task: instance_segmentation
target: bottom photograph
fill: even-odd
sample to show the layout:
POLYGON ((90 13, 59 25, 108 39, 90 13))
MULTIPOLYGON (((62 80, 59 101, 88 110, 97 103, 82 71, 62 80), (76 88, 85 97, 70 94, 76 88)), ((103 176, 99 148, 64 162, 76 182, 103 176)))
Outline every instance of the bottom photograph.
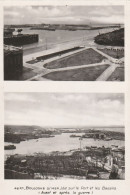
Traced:
POLYGON ((85 180, 104 180, 125 179, 125 139, 124 106, 124 93, 42 93, 44 92, 12 93, 4 93, 5 104, 4 123, 4 179, 31 179, 54 180, 70 179, 85 180))

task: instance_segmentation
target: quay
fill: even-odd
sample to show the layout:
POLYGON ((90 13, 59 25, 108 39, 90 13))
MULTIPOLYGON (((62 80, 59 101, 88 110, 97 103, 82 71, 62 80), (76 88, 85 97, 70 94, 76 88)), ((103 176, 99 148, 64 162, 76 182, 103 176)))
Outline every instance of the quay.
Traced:
MULTIPOLYGON (((74 43, 70 43, 66 45, 57 45, 56 47, 49 49, 37 51, 38 52, 27 54, 23 48, 22 55, 22 60, 21 65, 17 61, 18 66, 23 67, 20 72, 20 74, 16 74, 19 68, 15 68, 15 75, 10 77, 6 74, 10 68, 9 69, 9 65, 5 74, 5 80, 40 80, 38 81, 47 80, 69 80, 75 78, 75 80, 83 80, 87 81, 92 80, 102 81, 107 80, 112 77, 111 81, 112 80, 124 80, 123 73, 120 77, 120 72, 124 72, 124 47, 110 46, 90 46, 88 47, 84 44, 74 43), (67 76, 69 71, 69 79, 67 76), (92 76, 90 78, 90 71, 92 76), (78 69, 79 70, 78 75, 77 73, 78 69), (73 75, 77 75, 76 77, 73 75), (117 76, 116 74, 117 71, 117 76)), ((22 40, 22 41, 16 41, 16 43, 12 43, 18 45, 23 44, 28 44, 33 41, 33 34, 31 35, 21 34, 22 29, 17 29, 18 35, 12 35, 13 28, 11 32, 5 31, 4 34, 4 39, 10 40, 14 37, 22 40), (27 41, 25 37, 27 37, 27 41), (25 40, 21 39, 25 38, 25 40)), ((6 52, 4 52, 5 62, 9 59, 6 60, 6 56, 6 52)), ((38 41, 37 35, 34 39, 34 41, 38 41)), ((8 45, 12 44, 9 40, 8 45)))
POLYGON ((22 29, 18 29, 15 31, 15 29, 7 28, 8 29, 4 29, 4 44, 9 45, 17 46, 21 46, 29 44, 35 43, 39 41, 39 35, 37 34, 24 34, 20 33, 22 32, 22 29), (14 33, 12 32, 17 32, 17 34, 12 34, 14 33))
POLYGON ((81 46, 60 46, 61 47, 57 47, 50 49, 44 50, 37 52, 26 55, 23 56, 23 59, 24 63, 25 63, 32 60, 37 59, 41 60, 46 58, 48 55, 49 59, 50 57, 54 57, 56 54, 56 56, 64 53, 64 52, 66 53, 71 51, 81 49, 85 47, 81 46))
POLYGON ((4 37, 4 44, 9 45, 20 46, 28 44, 30 44, 38 42, 38 38, 39 40, 38 35, 39 34, 21 34, 23 35, 18 36, 20 35, 14 35, 10 37, 4 37))

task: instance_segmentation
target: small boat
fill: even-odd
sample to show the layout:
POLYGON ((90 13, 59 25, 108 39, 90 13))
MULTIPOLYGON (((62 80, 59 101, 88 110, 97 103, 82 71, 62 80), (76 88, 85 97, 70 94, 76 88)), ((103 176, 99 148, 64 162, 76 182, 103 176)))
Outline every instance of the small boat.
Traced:
POLYGON ((113 139, 111 138, 105 138, 105 141, 109 141, 113 139))
POLYGON ((16 146, 14 145, 8 145, 3 147, 5 148, 3 149, 8 150, 12 150, 16 149, 16 146))
POLYGON ((69 136, 71 137, 82 137, 79 135, 72 134, 72 135, 69 136))

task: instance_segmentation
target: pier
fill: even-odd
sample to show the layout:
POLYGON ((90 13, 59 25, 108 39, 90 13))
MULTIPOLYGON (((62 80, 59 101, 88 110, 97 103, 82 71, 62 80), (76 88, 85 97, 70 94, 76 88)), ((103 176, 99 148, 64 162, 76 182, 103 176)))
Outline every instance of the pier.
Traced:
POLYGON ((20 46, 34 43, 38 42, 39 38, 38 34, 21 34, 19 35, 14 35, 10 37, 4 37, 4 44, 9 45, 20 46))

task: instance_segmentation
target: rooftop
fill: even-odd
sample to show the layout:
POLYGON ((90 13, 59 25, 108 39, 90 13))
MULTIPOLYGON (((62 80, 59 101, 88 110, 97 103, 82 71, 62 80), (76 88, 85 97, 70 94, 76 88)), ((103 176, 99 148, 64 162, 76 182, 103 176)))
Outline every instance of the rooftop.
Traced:
POLYGON ((4 45, 4 53, 8 54, 9 53, 13 52, 22 51, 22 47, 17 47, 9 45, 4 45))

